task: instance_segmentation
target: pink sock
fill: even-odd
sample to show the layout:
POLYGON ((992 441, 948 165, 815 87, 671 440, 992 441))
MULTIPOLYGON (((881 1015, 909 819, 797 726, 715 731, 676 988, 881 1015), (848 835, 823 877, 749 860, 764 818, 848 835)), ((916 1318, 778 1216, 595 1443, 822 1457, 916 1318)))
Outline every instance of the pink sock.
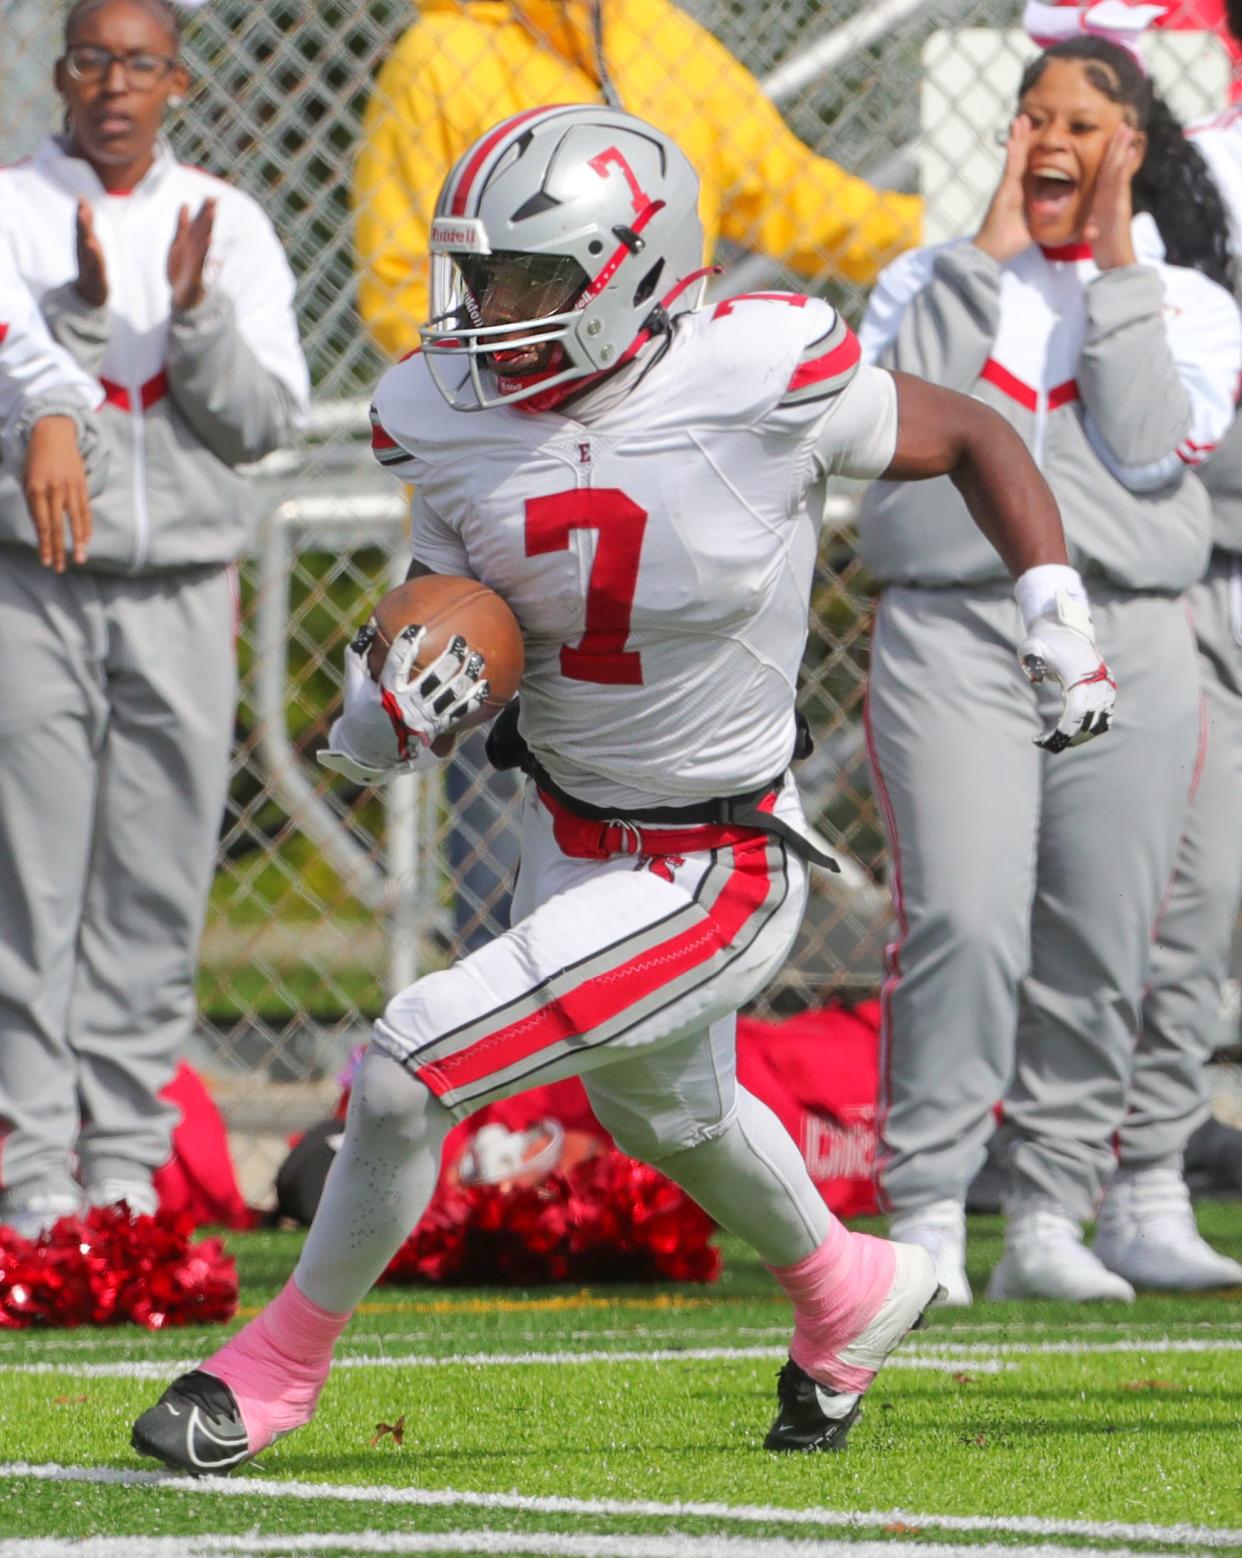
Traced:
POLYGON ((896 1271, 896 1254, 888 1241, 848 1231, 834 1216, 824 1242, 805 1259, 791 1266, 769 1268, 792 1302, 795 1314, 795 1329, 789 1356, 819 1383, 836 1391, 861 1393, 870 1385, 875 1372, 840 1361, 837 1355, 866 1328, 890 1292, 896 1271))
POLYGON ((232 1390, 247 1432, 251 1453, 258 1453, 278 1437, 309 1422, 330 1367, 334 1345, 350 1316, 327 1311, 304 1296, 291 1277, 277 1297, 200 1367, 221 1380, 232 1390))

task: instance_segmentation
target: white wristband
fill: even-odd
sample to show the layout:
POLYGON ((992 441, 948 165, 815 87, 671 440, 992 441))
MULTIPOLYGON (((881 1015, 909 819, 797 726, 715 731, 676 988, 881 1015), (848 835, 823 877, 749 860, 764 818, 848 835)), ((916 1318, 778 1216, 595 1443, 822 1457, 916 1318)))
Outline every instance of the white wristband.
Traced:
POLYGON ((1077 570, 1067 565, 1055 564, 1041 564, 1026 570, 1015 582, 1014 593, 1022 615, 1025 629, 1029 632, 1034 621, 1040 616, 1057 616, 1057 595, 1062 591, 1072 599, 1088 604, 1088 598, 1084 583, 1077 570))

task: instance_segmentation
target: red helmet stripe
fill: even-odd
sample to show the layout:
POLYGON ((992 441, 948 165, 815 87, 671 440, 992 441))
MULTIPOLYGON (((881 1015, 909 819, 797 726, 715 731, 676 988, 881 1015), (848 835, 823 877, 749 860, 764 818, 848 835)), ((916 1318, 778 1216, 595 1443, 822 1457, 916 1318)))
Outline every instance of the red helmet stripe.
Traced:
POLYGON ((454 216, 464 216, 470 191, 483 165, 492 152, 517 128, 535 118, 571 105, 554 105, 527 110, 501 123, 476 147, 474 154, 461 175, 450 206, 450 214, 454 216))
MULTIPOLYGON (((593 298, 599 294, 613 277, 623 262, 634 252, 624 241, 613 253, 600 271, 589 283, 583 294, 585 298, 593 298)), ((666 206, 664 200, 657 200, 648 204, 646 208, 631 225, 630 231, 635 234, 639 234, 656 214, 666 206)))

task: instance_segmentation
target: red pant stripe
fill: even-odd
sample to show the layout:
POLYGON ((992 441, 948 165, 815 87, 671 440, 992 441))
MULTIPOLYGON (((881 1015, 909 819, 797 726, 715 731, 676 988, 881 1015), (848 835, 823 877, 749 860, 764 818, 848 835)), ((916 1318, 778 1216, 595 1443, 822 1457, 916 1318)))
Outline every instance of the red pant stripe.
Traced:
POLYGON ((767 863, 768 837, 763 836, 752 844, 734 846, 731 877, 702 921, 612 969, 604 970, 553 999, 546 1007, 486 1036, 461 1051, 429 1062, 414 1072, 437 1097, 465 1088, 558 1044, 585 1034, 661 988, 680 979, 727 949, 769 897, 771 878, 767 863), (739 868, 738 855, 751 857, 739 868))

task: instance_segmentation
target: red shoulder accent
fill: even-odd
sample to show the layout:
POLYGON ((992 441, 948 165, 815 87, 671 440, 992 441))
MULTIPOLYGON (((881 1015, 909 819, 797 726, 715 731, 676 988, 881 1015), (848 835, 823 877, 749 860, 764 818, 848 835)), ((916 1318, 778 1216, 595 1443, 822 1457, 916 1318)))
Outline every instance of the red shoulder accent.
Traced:
POLYGON ((397 441, 391 437, 379 423, 375 422, 372 426, 371 446, 375 450, 386 450, 398 447, 397 441))
POLYGON ((835 347, 819 357, 800 363, 789 381, 787 392, 801 389, 811 384, 841 375, 856 365, 861 356, 861 348, 857 336, 847 327, 846 337, 835 347))
POLYGON ((740 294, 723 300, 713 309, 712 321, 730 315, 738 304, 751 301, 765 301, 780 302, 798 308, 805 307, 810 299, 805 295, 782 292, 756 292, 740 294))

